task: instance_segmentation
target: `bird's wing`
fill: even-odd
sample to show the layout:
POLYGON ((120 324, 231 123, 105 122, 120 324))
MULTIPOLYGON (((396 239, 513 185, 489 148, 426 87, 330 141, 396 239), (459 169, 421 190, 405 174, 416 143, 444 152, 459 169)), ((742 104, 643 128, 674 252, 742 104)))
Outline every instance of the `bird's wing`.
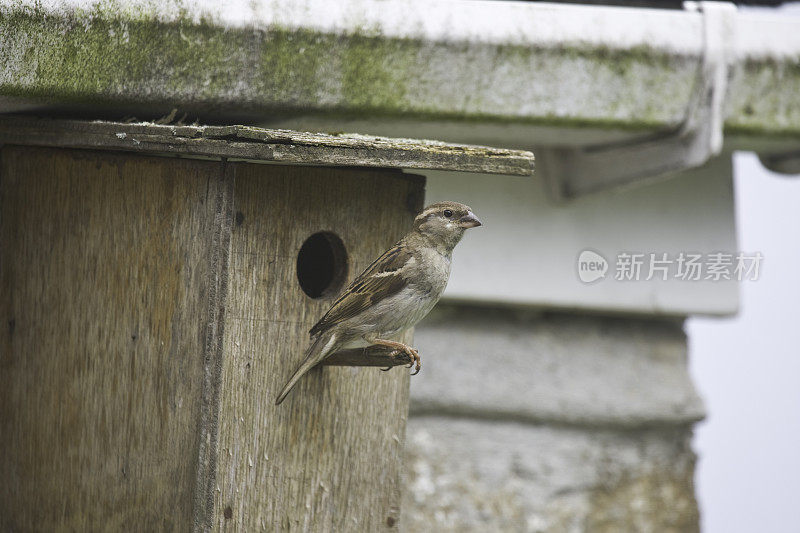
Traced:
POLYGON ((335 302, 330 309, 323 317, 310 331, 311 336, 316 335, 343 321, 353 317, 380 301, 399 292, 407 284, 400 272, 414 257, 400 242, 389 249, 379 257, 357 277, 335 302))

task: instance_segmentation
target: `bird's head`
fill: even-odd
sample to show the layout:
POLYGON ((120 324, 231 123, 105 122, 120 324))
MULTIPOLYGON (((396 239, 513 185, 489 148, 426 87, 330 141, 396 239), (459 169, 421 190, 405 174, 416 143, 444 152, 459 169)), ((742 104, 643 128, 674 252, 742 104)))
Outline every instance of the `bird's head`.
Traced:
POLYGON ((427 207, 415 218, 414 229, 433 243, 448 250, 452 250, 462 237, 466 229, 483 225, 479 219, 475 216, 470 207, 460 203, 447 201, 436 203, 427 207))

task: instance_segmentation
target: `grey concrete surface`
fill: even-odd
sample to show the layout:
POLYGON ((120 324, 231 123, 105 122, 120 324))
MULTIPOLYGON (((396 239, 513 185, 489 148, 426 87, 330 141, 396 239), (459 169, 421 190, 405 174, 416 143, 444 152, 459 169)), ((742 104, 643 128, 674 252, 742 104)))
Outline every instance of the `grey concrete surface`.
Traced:
POLYGON ((415 331, 415 342, 423 358, 423 371, 412 380, 412 414, 444 413, 473 417, 594 426, 630 427, 689 423, 703 418, 703 406, 692 385, 687 372, 686 339, 679 319, 650 320, 583 315, 551 314, 441 304, 415 331))
POLYGON ((699 516, 693 483, 695 456, 690 446, 693 423, 703 416, 703 408, 687 373, 686 344, 681 321, 561 314, 547 314, 446 304, 417 328, 415 343, 423 358, 423 372, 412 381, 412 409, 407 431, 405 488, 401 521, 403 531, 594 532, 628 531, 681 532, 698 530, 699 516))
POLYGON ((401 530, 408 532, 429 531, 452 532, 617 532, 621 531, 688 532, 698 530, 698 514, 693 487, 694 457, 689 447, 691 431, 687 428, 634 431, 568 428, 440 417, 415 417, 409 421, 406 451, 405 493, 401 509, 401 530))

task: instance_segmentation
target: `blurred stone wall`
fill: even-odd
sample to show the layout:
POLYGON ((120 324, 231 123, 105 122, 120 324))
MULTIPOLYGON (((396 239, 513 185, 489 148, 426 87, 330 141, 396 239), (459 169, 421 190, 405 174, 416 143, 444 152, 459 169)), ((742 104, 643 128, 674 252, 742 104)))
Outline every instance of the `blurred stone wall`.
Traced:
POLYGON ((406 447, 407 456, 401 526, 405 532, 434 531, 553 531, 598 532, 627 531, 682 532, 699 530, 699 517, 693 489, 694 457, 690 444, 693 423, 702 418, 704 410, 688 375, 685 337, 680 319, 651 320, 502 310, 448 304, 441 307, 416 329, 415 343, 423 358, 423 371, 412 379, 412 400, 406 447))

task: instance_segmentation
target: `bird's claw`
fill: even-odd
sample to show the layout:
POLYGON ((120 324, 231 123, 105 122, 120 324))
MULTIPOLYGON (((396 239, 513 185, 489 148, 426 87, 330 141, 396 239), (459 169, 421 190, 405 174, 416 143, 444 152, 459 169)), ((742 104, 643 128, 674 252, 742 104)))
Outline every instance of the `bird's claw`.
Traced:
POLYGON ((417 350, 407 345, 403 352, 405 353, 411 358, 411 362, 407 365, 407 369, 413 367, 415 368, 411 375, 415 375, 419 373, 421 369, 421 359, 417 350))
MULTIPOLYGON (((409 357, 410 361, 406 366, 408 368, 414 367, 414 372, 410 375, 415 375, 419 373, 421 369, 421 359, 417 350, 409 346, 404 346, 403 348, 399 348, 393 351, 390 355, 392 357, 396 357, 397 355, 404 354, 409 357)), ((379 369, 382 371, 386 371, 391 370, 391 366, 384 369, 379 369)))

